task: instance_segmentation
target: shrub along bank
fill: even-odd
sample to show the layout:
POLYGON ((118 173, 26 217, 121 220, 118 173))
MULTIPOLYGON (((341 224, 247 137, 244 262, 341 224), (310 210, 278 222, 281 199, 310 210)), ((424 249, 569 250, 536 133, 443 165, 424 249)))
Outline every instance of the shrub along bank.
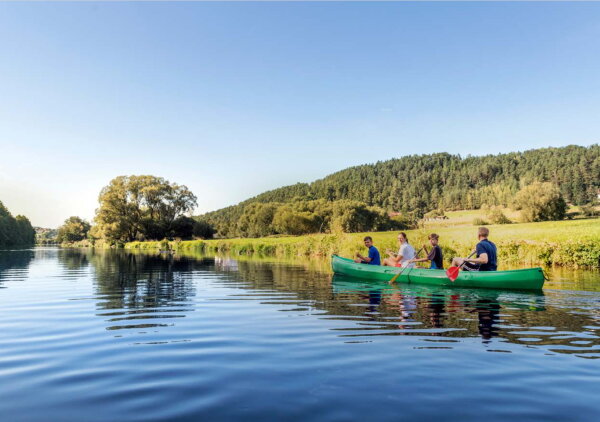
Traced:
MULTIPOLYGON (((600 268, 600 219, 488 226, 491 232, 490 239, 498 245, 500 268, 542 265, 555 265, 575 268, 579 267, 600 268)), ((128 242, 125 247, 129 249, 152 250, 161 250, 170 249, 182 254, 191 253, 226 253, 236 255, 251 255, 270 256, 282 258, 297 257, 327 257, 333 254, 349 257, 360 251, 364 253, 363 237, 369 235, 373 237, 375 244, 383 254, 387 248, 397 250, 396 231, 390 232, 357 233, 353 234, 323 234, 292 237, 277 237, 230 239, 200 240, 173 242, 128 242)), ((453 256, 461 256, 468 255, 476 243, 476 227, 446 227, 437 229, 447 266, 453 256)), ((417 250, 427 241, 427 236, 431 230, 407 230, 409 240, 417 250)))

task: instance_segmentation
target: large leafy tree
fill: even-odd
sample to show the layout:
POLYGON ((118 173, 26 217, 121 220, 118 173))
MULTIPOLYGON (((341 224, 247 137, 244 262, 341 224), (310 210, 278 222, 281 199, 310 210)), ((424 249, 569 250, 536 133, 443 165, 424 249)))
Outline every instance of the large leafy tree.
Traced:
POLYGON ((317 214, 307 211, 302 211, 295 209, 290 205, 278 207, 273 219, 273 228, 279 233, 295 235, 299 235, 318 232, 321 225, 321 218, 317 214))
POLYGON ((561 194, 560 189, 556 185, 546 182, 535 182, 522 188, 516 196, 515 201, 516 208, 521 210, 521 214, 524 221, 532 222, 564 219, 566 213, 567 205, 561 194))
POLYGON ((257 203, 253 204, 250 204, 243 212, 237 221, 237 232, 244 237, 258 237, 271 235, 275 233, 272 223, 278 204, 270 204, 257 203))
POLYGON ((99 196, 100 206, 97 210, 95 220, 98 227, 93 231, 110 241, 126 241, 156 239, 174 236, 181 225, 176 222, 197 205, 197 200, 195 196, 186 186, 172 183, 160 177, 145 175, 137 176, 120 176, 112 180, 101 192, 99 196))
POLYGON ((57 237, 57 242, 61 243, 66 242, 75 242, 80 241, 87 238, 89 231, 91 227, 90 223, 77 216, 72 216, 65 220, 65 221, 61 227, 59 227, 57 237))

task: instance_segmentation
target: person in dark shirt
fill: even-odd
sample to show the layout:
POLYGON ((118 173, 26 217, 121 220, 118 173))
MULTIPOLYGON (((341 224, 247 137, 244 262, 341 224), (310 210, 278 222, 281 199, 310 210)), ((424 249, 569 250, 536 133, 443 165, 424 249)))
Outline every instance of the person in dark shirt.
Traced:
POLYGON ((381 265, 380 258, 380 254, 377 248, 373 246, 373 242, 372 237, 368 236, 364 238, 364 243, 368 250, 368 257, 364 257, 359 253, 356 254, 357 259, 355 259, 355 263, 363 263, 371 265, 381 265))
POLYGON ((429 261, 431 262, 430 269, 443 269, 443 257, 442 250, 438 243, 439 241, 439 237, 436 233, 431 233, 428 238, 432 249, 428 252, 427 245, 423 245, 423 248, 427 254, 427 258, 415 258, 409 261, 412 262, 424 262, 429 261))
POLYGON ((489 230, 485 227, 480 227, 478 230, 478 234, 479 242, 476 246, 475 253, 476 251, 476 258, 461 258, 455 257, 452 262, 452 266, 460 266, 464 263, 463 268, 464 270, 473 271, 497 271, 497 249, 495 244, 488 240, 489 230))

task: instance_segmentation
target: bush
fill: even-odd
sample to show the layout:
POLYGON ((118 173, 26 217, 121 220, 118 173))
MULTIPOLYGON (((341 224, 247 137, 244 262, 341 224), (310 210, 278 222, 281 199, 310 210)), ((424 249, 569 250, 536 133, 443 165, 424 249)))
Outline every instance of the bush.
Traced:
POLYGON ((556 220, 564 220, 566 213, 567 205, 561 194, 559 188, 554 184, 546 182, 535 182, 519 190, 515 199, 515 204, 516 208, 521 210, 521 216, 524 222, 532 222, 556 220))
POLYGON ((479 218, 475 218, 472 223, 475 226, 484 226, 489 224, 488 222, 483 219, 478 217, 479 218))
POLYGON ((391 225, 390 230, 401 230, 414 229, 418 227, 418 221, 415 217, 405 214, 401 214, 390 217, 391 225))
POLYGON ((600 210, 599 210, 592 204, 586 204, 588 205, 584 205, 580 206, 581 214, 586 217, 593 217, 600 216, 600 210))
POLYGON ((493 225, 494 224, 511 224, 512 222, 503 212, 501 208, 501 207, 494 206, 489 209, 487 213, 487 217, 493 225))
POLYGON ((444 217, 445 215, 444 211, 441 209, 437 209, 433 210, 424 214, 423 217, 425 218, 429 218, 444 217))

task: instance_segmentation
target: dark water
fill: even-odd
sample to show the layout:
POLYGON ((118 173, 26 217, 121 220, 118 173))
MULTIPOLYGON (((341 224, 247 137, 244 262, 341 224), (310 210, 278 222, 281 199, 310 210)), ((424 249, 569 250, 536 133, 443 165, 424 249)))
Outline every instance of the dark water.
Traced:
POLYGON ((579 280, 567 280, 564 274, 542 294, 377 285, 336 278, 303 266, 279 263, 141 255, 118 252, 80 252, 72 250, 40 249, 0 253, 0 421, 261 420, 395 420, 418 421, 596 421, 600 414, 600 300, 598 272, 581 275, 589 291, 556 289, 580 285, 579 280))

